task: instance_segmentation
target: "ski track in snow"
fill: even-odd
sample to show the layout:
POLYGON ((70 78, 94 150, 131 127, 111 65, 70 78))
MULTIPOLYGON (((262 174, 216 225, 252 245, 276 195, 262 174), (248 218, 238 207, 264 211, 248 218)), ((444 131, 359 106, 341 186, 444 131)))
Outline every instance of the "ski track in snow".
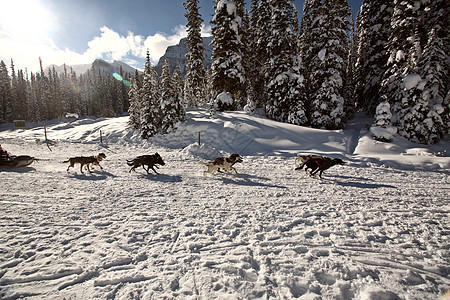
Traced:
POLYGON ((307 176, 304 171, 293 171, 294 156, 275 156, 265 155, 245 156, 243 163, 236 166, 239 174, 203 175, 204 168, 178 150, 163 147, 147 149, 131 144, 111 144, 105 145, 59 141, 49 149, 30 140, 2 139, 2 147, 13 153, 38 153, 41 160, 24 169, 0 170, 0 299, 7 299, 235 299, 435 299, 450 287, 449 200, 450 177, 448 171, 429 171, 392 168, 351 157, 347 165, 334 167, 326 171, 321 180, 307 176), (67 173, 63 160, 81 153, 106 153, 107 157, 101 164, 105 170, 95 167, 92 173, 81 174, 77 165, 67 173), (160 175, 146 173, 142 168, 130 174, 125 159, 157 151, 167 163, 159 169, 160 175))

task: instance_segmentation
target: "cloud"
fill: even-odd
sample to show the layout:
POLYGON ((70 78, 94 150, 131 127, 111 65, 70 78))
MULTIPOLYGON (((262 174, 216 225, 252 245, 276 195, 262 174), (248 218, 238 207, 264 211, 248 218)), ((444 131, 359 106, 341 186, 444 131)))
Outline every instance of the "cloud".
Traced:
MULTIPOLYGON (((149 51, 152 64, 156 64, 165 51, 168 46, 178 44, 181 39, 187 36, 186 27, 183 25, 178 25, 173 29, 171 34, 162 33, 158 33, 146 37, 129 32, 124 36, 105 26, 100 28, 100 35, 95 37, 87 43, 88 49, 83 53, 78 53, 67 48, 63 49, 58 48, 51 39, 47 38, 34 39, 26 38, 21 39, 13 36, 7 32, 0 30, 0 60, 3 60, 8 66, 12 58, 17 70, 26 68, 30 71, 35 72, 39 71, 39 57, 43 60, 44 66, 52 64, 59 65, 66 64, 70 65, 79 64, 87 64, 92 63, 95 59, 100 58, 110 61, 115 60, 119 60, 136 63, 134 67, 142 69, 144 64, 142 62, 146 57, 147 48, 149 51)), ((211 34, 211 27, 202 27, 202 35, 205 36, 211 34)))

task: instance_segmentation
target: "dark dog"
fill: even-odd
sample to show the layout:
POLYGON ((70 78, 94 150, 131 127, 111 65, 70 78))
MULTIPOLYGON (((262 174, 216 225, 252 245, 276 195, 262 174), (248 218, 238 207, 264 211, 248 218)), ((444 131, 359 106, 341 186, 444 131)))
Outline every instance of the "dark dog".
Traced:
POLYGON ((299 170, 302 169, 306 162, 310 159, 319 159, 323 158, 323 156, 314 154, 310 154, 308 155, 302 155, 298 156, 295 160, 295 166, 296 166, 295 170, 299 170), (298 159, 300 162, 300 164, 298 166, 297 163, 298 159))
POLYGON ((86 157, 80 156, 82 157, 76 157, 70 158, 66 161, 62 162, 65 163, 69 162, 70 163, 67 169, 68 172, 70 167, 74 167, 75 164, 78 163, 80 164, 80 169, 81 173, 83 173, 82 168, 83 170, 83 166, 86 166, 87 170, 91 173, 89 166, 90 165, 98 165, 102 170, 104 169, 100 166, 100 162, 107 156, 103 153, 99 153, 99 155, 86 157))
POLYGON ((343 165, 346 163, 340 159, 336 158, 334 159, 324 156, 323 156, 319 158, 310 158, 303 164, 306 165, 305 171, 309 169, 311 169, 310 174, 310 176, 314 176, 318 171, 319 173, 319 178, 322 178, 322 172, 326 170, 335 165, 343 165))
POLYGON ((134 171, 137 167, 142 166, 145 171, 149 174, 150 167, 156 174, 159 174, 155 169, 154 167, 158 168, 157 164, 164 166, 165 164, 161 156, 157 153, 153 154, 155 155, 145 155, 139 156, 137 157, 132 160, 127 160, 127 164, 132 167, 129 171, 129 172, 134 171), (148 166, 147 170, 145 166, 148 166))
POLYGON ((237 171, 234 167, 235 162, 236 163, 242 163, 243 159, 242 158, 239 154, 233 154, 228 157, 221 157, 217 158, 212 161, 208 162, 203 162, 199 161, 198 163, 202 164, 206 166, 207 166, 207 170, 203 172, 204 174, 209 173, 213 174, 213 175, 220 171, 220 169, 224 169, 225 172, 230 172, 228 171, 234 170, 235 174, 237 171))

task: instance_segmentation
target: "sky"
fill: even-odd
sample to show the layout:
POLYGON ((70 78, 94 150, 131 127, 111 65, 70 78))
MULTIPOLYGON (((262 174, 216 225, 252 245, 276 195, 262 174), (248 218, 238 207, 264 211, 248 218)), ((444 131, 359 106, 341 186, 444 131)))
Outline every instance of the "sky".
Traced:
MULTIPOLYGON (((111 62, 117 59, 139 69, 143 69, 148 48, 152 63, 156 64, 168 46, 177 44, 181 38, 186 37, 184 0, 30 0, 0 0, 0 58, 9 68, 13 59, 16 72, 19 69, 35 72, 39 70, 39 58, 41 58, 44 68, 51 64, 62 65, 89 64, 98 58, 111 62)), ((204 21, 202 36, 208 36, 211 32, 210 21, 213 13, 214 0, 199 0, 200 13, 204 21)), ((355 16, 360 7, 362 0, 349 0, 355 16)), ((301 14, 304 0, 295 0, 301 14)), ((248 6, 251 0, 246 0, 248 6)))

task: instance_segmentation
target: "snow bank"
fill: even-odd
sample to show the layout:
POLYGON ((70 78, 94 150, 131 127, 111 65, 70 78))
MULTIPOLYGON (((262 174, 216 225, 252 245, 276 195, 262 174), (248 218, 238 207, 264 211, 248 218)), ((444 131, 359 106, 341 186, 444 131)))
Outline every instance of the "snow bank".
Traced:
POLYGON ((17 129, 11 124, 0 125, 0 144, 12 154, 29 154, 42 159, 23 169, 0 170, 0 299, 347 299, 437 299, 450 289, 449 270, 448 223, 450 181, 447 156, 448 142, 432 146, 414 144, 396 136, 392 143, 375 143, 361 119, 353 120, 348 129, 337 131, 320 130, 280 123, 240 111, 220 113, 212 117, 203 109, 188 110, 188 120, 174 133, 142 141, 137 131, 126 128, 127 118, 78 120, 69 126, 64 122, 46 122, 52 150, 34 140, 44 136, 43 123, 27 129, 17 129), (294 170, 294 158, 300 153, 317 153, 343 158, 348 164, 329 168, 320 180, 294 170), (196 163, 201 158, 206 160, 234 151, 244 155, 243 162, 235 165, 239 174, 202 175, 205 167, 196 163), (158 169, 159 175, 147 173, 141 168, 130 174, 126 159, 159 152, 166 164, 158 169), (103 170, 94 165, 92 173, 81 174, 78 167, 66 172, 67 165, 63 161, 72 156, 96 154, 106 152, 106 159, 101 162, 103 170), (100 129, 104 139, 100 145, 100 129))

